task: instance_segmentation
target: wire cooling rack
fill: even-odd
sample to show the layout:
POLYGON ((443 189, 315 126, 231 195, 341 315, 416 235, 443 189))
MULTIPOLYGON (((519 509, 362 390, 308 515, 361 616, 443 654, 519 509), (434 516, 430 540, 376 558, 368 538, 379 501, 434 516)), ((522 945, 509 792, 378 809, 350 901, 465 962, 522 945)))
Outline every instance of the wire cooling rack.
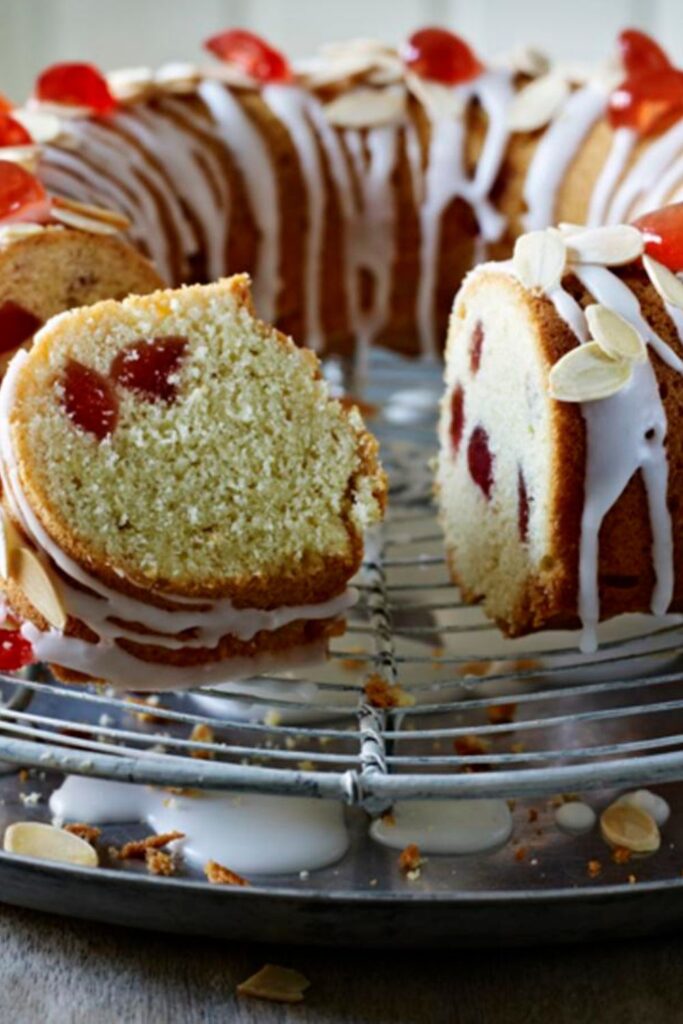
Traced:
POLYGON ((463 605, 446 572, 441 537, 432 504, 429 460, 434 451, 435 407, 442 386, 437 366, 375 355, 366 399, 376 407, 370 423, 380 438, 392 492, 387 522, 372 535, 357 583, 361 600, 349 616, 346 634, 334 642, 327 663, 307 669, 188 693, 132 697, 102 688, 61 685, 39 666, 26 678, 0 676, 4 702, 0 709, 0 759, 70 773, 166 786, 216 788, 336 798, 378 812, 399 798, 462 796, 524 796, 683 779, 683 627, 678 619, 634 618, 607 625, 598 655, 581 656, 574 633, 548 634, 517 641, 504 640, 478 609, 463 605), (390 686, 400 705, 380 709, 367 702, 364 686, 373 673, 390 686))

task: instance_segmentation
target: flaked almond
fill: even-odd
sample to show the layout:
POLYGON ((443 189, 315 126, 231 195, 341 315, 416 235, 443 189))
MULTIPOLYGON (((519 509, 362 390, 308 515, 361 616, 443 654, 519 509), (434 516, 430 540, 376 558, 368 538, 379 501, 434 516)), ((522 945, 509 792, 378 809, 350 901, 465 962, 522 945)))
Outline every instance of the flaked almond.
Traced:
POLYGON ((39 144, 45 144, 55 141, 62 133, 62 124, 60 118, 53 112, 27 108, 20 108, 12 111, 13 119, 21 123, 31 136, 34 143, 39 144))
POLYGON ((665 303, 683 309, 683 282, 668 268, 645 253, 643 257, 643 265, 653 286, 665 303))
POLYGON ((134 67, 115 70, 107 74, 107 82, 113 96, 121 102, 132 102, 147 96, 155 89, 154 75, 151 69, 147 67, 134 67))
POLYGON ((404 118, 406 106, 406 92, 404 86, 389 86, 385 88, 376 89, 364 87, 353 89, 343 94, 324 106, 324 112, 327 119, 331 124, 341 127, 357 128, 370 127, 396 123, 404 118))
POLYGON ((606 354, 614 358, 622 358, 635 361, 645 361, 647 353, 646 345, 636 329, 623 317, 606 306, 598 304, 591 304, 584 310, 592 339, 597 342, 606 354))
POLYGON ((130 221, 127 216, 116 210, 83 203, 66 197, 54 196, 53 201, 53 209, 66 210, 93 220, 98 220, 119 230, 125 230, 130 227, 130 221))
POLYGON ((16 527, 4 511, 0 516, 0 577, 7 580, 16 569, 16 553, 22 546, 22 540, 16 527))
POLYGON ((562 357, 552 368, 549 375, 549 388, 551 396, 559 401, 572 402, 594 401, 606 398, 616 393, 628 383, 632 374, 632 361, 624 359, 616 359, 606 354, 597 342, 589 342, 573 349, 562 357))
POLYGON ((328 49, 321 56, 300 64, 297 68, 306 80, 309 87, 318 88, 361 77, 374 84, 387 85, 401 81, 403 77, 403 66, 397 54, 377 44, 375 48, 369 45, 365 48, 353 46, 354 41, 346 47, 328 49))
POLYGON ((516 73, 526 75, 532 78, 536 78, 548 73, 551 66, 548 56, 541 51, 533 47, 519 47, 510 52, 500 55, 494 60, 494 64, 501 67, 505 67, 516 73))
POLYGON ((520 237, 515 244, 513 258, 513 266, 515 274, 523 285, 528 288, 549 291, 559 283, 565 268, 567 256, 566 246, 562 237, 556 229, 552 228, 546 230, 532 231, 520 237))
POLYGON ((41 232, 44 230, 44 225, 19 222, 0 226, 0 245, 6 245, 41 232))
POLYGON ((615 225, 602 227, 586 228, 564 234, 569 253, 569 262, 596 264, 606 266, 624 265, 642 256, 644 243, 642 233, 630 225, 615 225))
POLYGON ((652 853, 659 849, 661 840, 658 826, 652 817, 641 808, 631 803, 626 803, 617 801, 604 810, 600 818, 601 833, 606 842, 616 848, 621 848, 639 854, 652 853))
POLYGON ((162 91, 179 94, 194 92, 202 77, 201 70, 194 65, 182 62, 173 62, 159 67, 154 76, 154 83, 162 91))
POLYGON ((41 151, 41 147, 37 144, 25 144, 27 145, 9 146, 2 147, 1 153, 2 160, 18 164, 31 173, 35 172, 38 166, 41 151))
POLYGON ((561 108, 569 94, 569 86, 565 78, 552 71, 526 84, 515 96, 508 111, 508 126, 511 131, 524 132, 535 131, 547 125, 561 108))
POLYGON ((460 119, 463 115, 466 107, 466 102, 462 96, 452 88, 432 80, 426 79, 412 72, 407 72, 405 77, 407 86, 410 91, 426 110, 432 120, 460 119))
POLYGON ((55 585, 46 569, 33 551, 22 545, 17 551, 13 567, 13 578, 31 604, 55 629, 62 630, 66 624, 67 618, 64 606, 55 585))
POLYGON ((14 823, 7 828, 4 835, 4 851, 43 860, 56 861, 86 867, 97 867, 99 862, 97 852, 90 843, 76 835, 49 824, 28 821, 14 823))
POLYGON ((297 971, 270 964, 267 964, 256 973, 237 986, 237 991, 239 995, 263 999, 276 1002, 293 1003, 303 1002, 305 992, 311 984, 304 975, 297 971))

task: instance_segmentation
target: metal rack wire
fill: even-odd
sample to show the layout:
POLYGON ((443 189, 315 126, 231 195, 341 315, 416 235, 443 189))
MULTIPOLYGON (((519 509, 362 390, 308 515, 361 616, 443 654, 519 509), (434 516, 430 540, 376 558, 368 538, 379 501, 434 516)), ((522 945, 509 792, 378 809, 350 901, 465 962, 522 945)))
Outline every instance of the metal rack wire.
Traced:
POLYGON ((222 788, 337 798, 376 812, 399 798, 462 796, 521 796, 683 779, 683 626, 676 620, 643 620, 609 629, 596 657, 581 657, 572 634, 505 642, 478 610, 465 606, 447 578, 438 526, 431 505, 428 460, 432 453, 435 398, 441 388, 436 368, 427 364, 405 366, 394 358, 380 356, 368 398, 380 407, 375 421, 394 491, 387 523, 372 538, 358 584, 362 598, 349 617, 346 635, 334 642, 328 663, 302 671, 183 694, 165 694, 146 706, 102 688, 59 685, 40 668, 28 678, 0 676, 5 702, 0 708, 0 759, 72 773, 175 787, 222 788), (367 702, 363 686, 372 672, 406 696, 401 706, 378 708, 367 702), (213 734, 203 741, 189 734, 198 725, 210 726, 213 734))

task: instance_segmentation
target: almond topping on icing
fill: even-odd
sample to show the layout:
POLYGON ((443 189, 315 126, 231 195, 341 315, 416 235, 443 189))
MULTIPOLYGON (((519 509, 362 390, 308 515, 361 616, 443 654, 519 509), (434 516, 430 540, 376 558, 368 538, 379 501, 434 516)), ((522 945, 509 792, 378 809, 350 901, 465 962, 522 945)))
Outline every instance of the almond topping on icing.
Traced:
POLYGON ((585 309, 585 313, 591 337, 603 350, 606 354, 614 358, 622 358, 635 361, 643 361, 646 357, 646 347, 644 341, 633 326, 622 316, 605 306, 598 304, 591 304, 585 309))
POLYGON ((385 88, 377 89, 361 87, 342 94, 324 107, 325 116, 330 123, 342 127, 370 127, 396 123, 405 116, 406 92, 403 86, 390 86, 385 88))
POLYGON ((158 88, 167 92, 181 94, 194 91, 202 76, 200 69, 190 63, 174 62, 164 65, 158 69, 154 76, 154 82, 158 88))
POLYGON ((22 545, 22 541, 17 529, 4 511, 0 517, 0 577, 7 580, 13 572, 15 567, 15 554, 22 545))
POLYGON ((644 247, 643 234, 634 227, 627 225, 616 225, 603 227, 576 229, 571 226, 562 226, 561 230, 569 250, 569 261, 581 264, 587 263, 608 266, 622 265, 633 261, 642 255, 644 247))
POLYGON ((4 851, 28 857, 71 864, 84 867, 97 867, 99 862, 97 853, 91 844, 74 834, 49 824, 30 821, 15 822, 7 828, 4 835, 4 851))
POLYGON ((530 232, 520 237, 515 244, 513 258, 514 273, 526 288, 549 291, 559 283, 565 268, 567 256, 566 246, 560 234, 556 229, 551 228, 546 230, 530 232))
POLYGON ((602 814, 600 818, 601 833, 606 842, 615 847, 624 848, 634 853, 652 853, 659 849, 661 840, 658 826, 652 817, 641 808, 631 803, 625 803, 617 801, 609 806, 602 814))
POLYGON ((155 90, 154 75, 151 69, 146 67, 135 67, 115 70, 107 74, 107 83, 113 96, 121 102, 132 102, 145 97, 155 90))
POLYGON ((433 120, 459 119, 466 109, 466 102, 461 94, 452 88, 435 81, 426 79, 412 72, 407 72, 405 78, 409 90, 422 105, 433 120))
POLYGON ((646 254, 643 257, 643 265, 653 286, 664 302, 679 308, 683 309, 683 282, 667 267, 646 254))
POLYGON ((593 401, 606 398, 616 393, 629 382, 632 374, 632 360, 616 359, 606 354, 597 342, 588 342, 573 349, 567 353, 551 368, 549 376, 549 390, 552 397, 560 401, 571 402, 593 401))
POLYGON ((44 225, 38 224, 17 222, 5 225, 0 225, 0 245, 8 244, 36 234, 45 230, 44 225))
POLYGON ((40 146, 36 144, 26 144, 28 145, 2 147, 0 150, 2 160, 18 164, 31 173, 35 173, 37 168, 41 150, 40 146))
POLYGON ((493 62, 498 66, 507 68, 519 74, 524 74, 532 78, 536 78, 548 73, 550 69, 550 61, 547 55, 538 49, 531 47, 519 47, 513 51, 499 55, 493 62))
POLYGON ((48 572, 32 550, 23 546, 18 549, 12 566, 13 578, 31 604, 55 629, 62 630, 66 624, 67 616, 59 594, 48 572))
POLYGON ((52 204, 52 216, 68 226, 96 234, 112 234, 126 229, 130 226, 130 222, 126 216, 116 211, 81 203, 62 197, 54 197, 52 204))
POLYGON ((310 87, 318 88, 361 76, 368 82, 378 85, 389 85, 401 81, 404 75, 404 67, 397 53, 382 43, 371 39, 352 39, 351 41, 327 45, 321 48, 320 55, 299 64, 296 68, 304 77, 310 87))
POLYGON ((532 132, 547 125, 564 103, 569 93, 569 87, 565 78, 552 71, 527 84, 517 94, 511 104, 508 114, 508 126, 511 131, 532 132))
POLYGON ((21 124, 29 133, 35 144, 47 144, 57 139, 62 133, 62 124, 60 119, 56 114, 38 109, 22 108, 12 111, 12 117, 21 124))

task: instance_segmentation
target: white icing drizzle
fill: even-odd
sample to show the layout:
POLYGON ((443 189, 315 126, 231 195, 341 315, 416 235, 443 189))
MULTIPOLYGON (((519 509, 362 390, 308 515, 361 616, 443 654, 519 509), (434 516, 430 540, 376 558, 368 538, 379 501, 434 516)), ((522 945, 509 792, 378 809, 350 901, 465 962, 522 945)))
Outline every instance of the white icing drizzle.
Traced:
MULTIPOLYGON (((28 622, 21 630, 32 643, 39 658, 132 687, 142 672, 141 685, 146 686, 144 676, 150 671, 141 669, 141 661, 126 652, 116 643, 117 639, 126 639, 171 650, 185 648, 213 648, 224 635, 231 635, 241 640, 250 640, 261 630, 273 631, 294 621, 336 618, 355 603, 358 593, 351 588, 329 601, 303 606, 284 606, 270 611, 236 608, 229 599, 170 598, 179 610, 164 610, 108 587, 67 556, 48 534, 29 505, 20 484, 19 470, 11 442, 10 417, 17 377, 28 356, 21 350, 12 361, 0 388, 0 473, 4 493, 14 515, 40 551, 61 570, 67 580, 60 580, 60 590, 68 613, 87 624, 101 638, 95 645, 64 636, 58 629, 44 634, 28 622), (153 632, 153 636, 142 635, 112 622, 113 618, 141 625, 153 632), (173 635, 190 629, 196 632, 195 639, 185 640, 173 635), (88 588, 88 594, 69 584, 70 580, 88 588)), ((156 675, 169 681, 190 678, 184 685, 197 685, 197 679, 219 681, 235 678, 234 672, 254 674, 257 663, 253 658, 225 659, 205 669, 159 666, 156 675)), ((278 662, 272 657, 268 663, 271 667, 278 662)))
MULTIPOLYGON (((464 166, 466 127, 462 117, 431 118, 429 151, 423 189, 424 198, 419 207, 421 232, 420 255, 420 276, 418 286, 417 320, 422 350, 427 355, 436 355, 435 302, 437 282, 439 245, 442 221, 447 207, 454 198, 461 197, 471 205, 479 223, 480 237, 483 242, 497 241, 504 229, 505 219, 493 206, 489 197, 500 168, 509 136, 507 116, 513 94, 510 71, 486 71, 471 82, 454 87, 453 91, 461 100, 463 109, 474 99, 478 100, 488 118, 487 133, 474 176, 468 179, 464 166)), ((417 166, 414 156, 412 166, 417 166)))
MULTIPOLYGON (((648 211, 658 204, 653 200, 651 190, 656 190, 673 162, 683 147, 683 119, 680 119, 659 138, 655 140, 647 147, 623 180, 610 204, 605 221, 610 224, 629 221, 639 213, 648 211)), ((667 188, 673 187, 673 181, 667 188)))
POLYGON ((637 135, 633 130, 626 128, 620 128, 614 134, 611 147, 607 158, 595 183, 591 197, 586 222, 587 226, 598 226, 607 223, 607 212, 610 199, 623 173, 637 140, 637 135))
POLYGON ((373 839, 393 849, 402 849, 410 843, 418 844, 421 853, 462 855, 484 852, 502 846, 509 839, 512 829, 512 817, 507 802, 497 799, 417 800, 397 802, 393 808, 393 821, 380 818, 372 823, 370 833, 373 839))
POLYGON ((322 272, 322 257, 325 199, 323 173, 315 135, 307 115, 310 104, 310 94, 301 88, 289 85, 268 85, 261 92, 262 99, 285 126, 296 149, 300 167, 307 191, 307 230, 305 234, 304 275, 304 301, 305 313, 304 342, 316 351, 322 349, 323 337, 321 318, 322 272))
POLYGON ((172 849, 179 851, 184 859, 200 871, 209 860, 214 860, 249 878, 253 875, 288 873, 320 869, 339 860, 346 852, 349 842, 342 803, 332 800, 224 791, 187 795, 172 795, 164 790, 128 783, 70 775, 50 797, 50 808, 57 822, 80 821, 101 825, 145 822, 158 833, 177 831, 185 833, 185 839, 174 843, 172 849))
POLYGON ((603 114, 605 106, 605 93, 592 84, 588 84, 571 95, 557 118, 549 125, 537 147, 528 170, 523 194, 528 211, 524 219, 526 230, 543 229, 554 222, 557 194, 566 173, 580 146, 593 126, 603 114))
POLYGON ((206 79, 198 87, 198 92, 213 118, 219 135, 239 170, 250 198, 250 208, 260 234, 256 267, 254 273, 254 299, 259 315, 267 321, 275 320, 277 313, 277 301, 280 288, 279 258, 280 248, 280 228, 279 197, 273 161, 261 134, 228 87, 216 80, 206 79))

